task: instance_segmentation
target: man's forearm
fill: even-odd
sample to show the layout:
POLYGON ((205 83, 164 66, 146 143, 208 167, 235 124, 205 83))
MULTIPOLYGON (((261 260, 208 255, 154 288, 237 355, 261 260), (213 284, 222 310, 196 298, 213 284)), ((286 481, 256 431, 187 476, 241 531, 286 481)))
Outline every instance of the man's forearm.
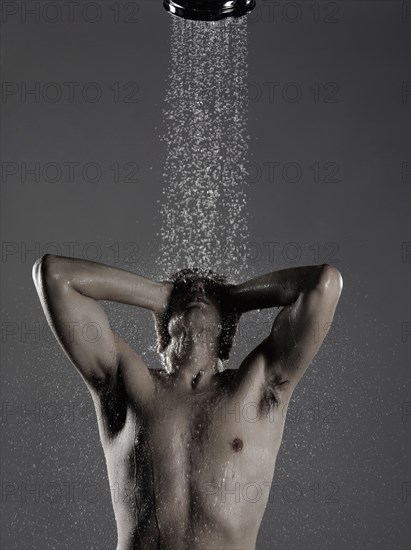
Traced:
POLYGON ((45 284, 67 284, 83 295, 98 300, 108 300, 137 306, 154 311, 162 311, 168 301, 167 288, 162 282, 155 282, 133 273, 106 265, 86 260, 50 255, 48 254, 37 261, 33 269, 33 276, 45 284))
POLYGON ((233 304, 238 311, 242 313, 256 309, 284 306, 288 305, 297 300, 301 293, 306 292, 315 287, 318 283, 327 265, 323 264, 316 266, 308 266, 286 269, 273 272, 262 275, 235 286, 230 291, 233 304))

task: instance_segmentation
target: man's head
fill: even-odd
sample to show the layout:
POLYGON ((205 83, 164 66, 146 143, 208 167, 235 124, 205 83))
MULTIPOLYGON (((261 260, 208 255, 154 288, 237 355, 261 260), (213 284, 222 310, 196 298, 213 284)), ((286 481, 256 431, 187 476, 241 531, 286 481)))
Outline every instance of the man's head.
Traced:
POLYGON ((215 334, 217 338, 217 357, 222 361, 227 360, 232 346, 239 319, 238 315, 232 307, 228 298, 228 293, 231 285, 227 283, 226 277, 217 274, 210 270, 202 270, 198 268, 190 269, 186 268, 171 275, 170 280, 174 284, 166 312, 161 316, 155 314, 155 322, 158 341, 158 352, 164 353, 173 338, 178 336, 188 325, 195 330, 204 330, 211 334, 215 334))

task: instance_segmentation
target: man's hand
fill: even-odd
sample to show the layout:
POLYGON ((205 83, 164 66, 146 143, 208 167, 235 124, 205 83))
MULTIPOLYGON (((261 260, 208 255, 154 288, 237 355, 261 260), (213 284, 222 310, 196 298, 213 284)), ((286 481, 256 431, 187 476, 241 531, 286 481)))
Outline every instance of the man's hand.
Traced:
POLYGON ((160 315, 164 314, 167 310, 169 305, 172 292, 174 287, 174 283, 169 281, 161 281, 159 291, 161 297, 159 301, 159 305, 157 309, 152 311, 156 314, 160 315))
POLYGON ((241 307, 241 302, 238 296, 238 289, 239 285, 233 284, 226 284, 225 287, 225 299, 227 307, 234 313, 236 317, 238 322, 245 311, 241 307))

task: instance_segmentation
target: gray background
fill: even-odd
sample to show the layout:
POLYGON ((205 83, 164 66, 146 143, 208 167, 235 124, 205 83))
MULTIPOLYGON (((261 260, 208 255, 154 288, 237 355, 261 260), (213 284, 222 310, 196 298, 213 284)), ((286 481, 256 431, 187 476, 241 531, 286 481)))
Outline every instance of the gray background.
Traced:
MULTIPOLYGON (((262 273, 287 266, 328 262, 338 266, 344 277, 344 289, 332 332, 293 397, 269 502, 258 539, 257 549, 402 550, 410 547, 409 442, 409 344, 405 332, 409 324, 409 257, 402 257, 409 235, 407 178, 402 177, 403 163, 410 162, 409 98, 402 98, 403 82, 410 81, 410 21, 403 18, 403 1, 279 2, 271 19, 267 2, 260 2, 249 23, 249 77, 251 96, 249 119, 251 167, 247 193, 251 215, 249 273, 262 273), (302 180, 292 183, 277 173, 270 182, 264 162, 299 163, 302 180), (327 161, 338 164, 337 182, 324 182, 327 161), (301 87, 302 97, 297 101, 286 95, 290 81, 301 87), (323 168, 318 183, 309 167, 318 161, 323 168), (337 101, 330 102, 328 82, 338 86, 337 101), (270 100, 267 82, 281 83, 270 100), (315 83, 320 82, 320 97, 313 96, 315 83), (263 173, 256 179, 255 165, 263 173)), ((115 2, 95 2, 103 15, 93 24, 94 10, 69 20, 67 8, 59 21, 51 2, 37 23, 30 14, 24 22, 22 2, 4 2, 3 8, 18 10, 2 20, 2 80, 18 92, 2 97, 2 396, 2 549, 114 549, 117 540, 103 453, 99 441, 91 399, 80 378, 51 337, 31 280, 31 268, 36 257, 47 252, 69 254, 68 243, 75 243, 74 256, 98 260, 154 277, 164 152, 159 137, 163 129, 162 111, 169 57, 169 18, 158 0, 119 4, 120 22, 113 22, 115 2), (48 163, 81 163, 71 183, 65 173, 56 181, 22 179, 20 170, 37 162, 43 168, 48 163), (78 82, 73 102, 66 95, 52 103, 50 87, 38 100, 19 96, 24 83, 31 87, 35 84, 78 82), (138 84, 137 102, 115 101, 110 87, 116 82, 138 84), (110 164, 137 163, 137 182, 113 181, 110 164), (96 81, 102 90, 102 98, 92 104, 80 95, 83 84, 96 81), (100 163, 101 180, 92 184, 80 171, 89 162, 100 163), (17 174, 4 173, 11 166, 17 174)), ((149 316, 126 306, 107 305, 114 323, 155 368, 154 335, 149 316)), ((233 367, 266 334, 274 312, 242 321, 239 341, 231 362, 233 367)))

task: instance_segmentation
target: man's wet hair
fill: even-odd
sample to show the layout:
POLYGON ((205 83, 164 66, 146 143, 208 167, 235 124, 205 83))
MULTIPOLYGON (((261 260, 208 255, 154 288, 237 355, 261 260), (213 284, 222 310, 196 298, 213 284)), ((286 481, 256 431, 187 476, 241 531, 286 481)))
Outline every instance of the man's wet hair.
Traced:
POLYGON ((235 286, 228 282, 226 277, 211 270, 206 270, 199 268, 186 268, 172 274, 168 280, 174 284, 169 301, 169 305, 165 313, 161 315, 157 314, 154 315, 158 344, 158 350, 161 354, 165 351, 171 340, 168 328, 169 323, 172 316, 172 308, 170 304, 175 293, 188 292, 191 284, 197 281, 203 282, 205 287, 205 291, 215 296, 219 302, 221 313, 221 328, 218 345, 218 358, 222 361, 228 360, 238 326, 239 316, 237 312, 229 303, 228 299, 228 294, 230 287, 235 286))

